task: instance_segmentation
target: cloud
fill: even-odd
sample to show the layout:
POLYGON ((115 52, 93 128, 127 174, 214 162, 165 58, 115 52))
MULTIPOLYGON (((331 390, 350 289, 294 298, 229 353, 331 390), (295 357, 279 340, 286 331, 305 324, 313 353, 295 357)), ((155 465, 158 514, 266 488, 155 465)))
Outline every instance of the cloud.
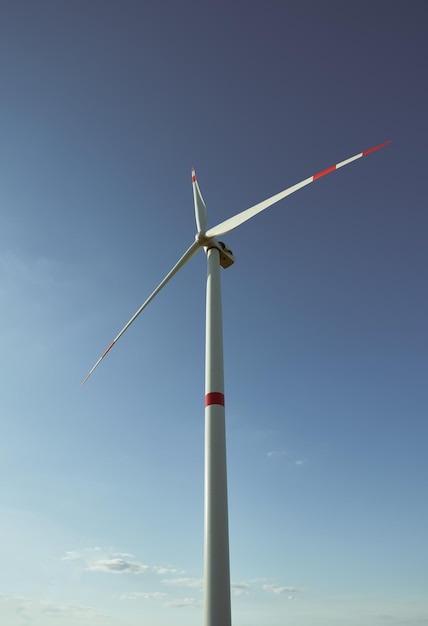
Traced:
POLYGON ((163 579, 161 582, 166 585, 171 586, 180 587, 197 588, 202 590, 203 586, 203 580, 194 578, 177 578, 175 579, 163 579))
POLYGON ((152 569, 156 574, 160 575, 171 574, 184 573, 184 571, 183 570, 179 570, 175 568, 172 567, 154 566, 153 565, 152 569))
POLYGON ((194 598, 183 598, 185 599, 181 599, 169 601, 164 603, 165 608, 166 607, 174 607, 178 608, 187 607, 200 607, 201 605, 199 601, 194 598))
POLYGON ((92 571, 98 571, 110 573, 115 573, 119 574, 126 573, 140 574, 145 573, 150 570, 150 566, 134 561, 127 561, 123 559, 115 558, 117 559, 103 559, 91 562, 87 564, 87 570, 92 571))
POLYGON ((282 450, 272 450, 267 453, 267 457, 270 458, 286 456, 287 454, 287 452, 282 450))
POLYGON ((79 553, 75 551, 69 551, 64 554, 64 556, 60 559, 65 561, 68 560, 78 560, 82 558, 80 553, 79 553))
POLYGON ((266 582, 274 579, 272 578, 262 577, 258 577, 258 578, 249 579, 245 581, 245 582, 249 584, 253 584, 268 583, 266 582))
POLYGON ((288 599, 293 599, 295 594, 299 592, 303 591, 303 589, 298 587, 292 586, 281 586, 273 584, 266 584, 262 585, 262 589, 266 591, 270 591, 277 595, 289 594, 293 594, 291 596, 289 595, 288 599))
POLYGON ((64 604, 39 601, 28 598, 4 594, 0 594, 0 611, 3 623, 13 626, 18 625, 17 617, 19 620, 19 625, 25 626, 35 624, 43 624, 43 626, 56 626, 60 623, 65 626, 79 624, 79 626, 113 626, 112 617, 91 607, 77 604, 64 604))
POLYGON ((139 574, 151 571, 159 575, 174 574, 182 574, 185 572, 171 566, 153 566, 147 565, 135 560, 135 555, 128 552, 122 552, 112 551, 112 548, 106 549, 98 547, 88 548, 78 551, 67 551, 60 559, 64 561, 82 561, 87 570, 114 573, 130 573, 139 574))
MULTIPOLYGON (((93 553, 98 553, 102 552, 106 553, 106 550, 104 550, 100 547, 96 546, 97 547, 88 548, 78 551, 73 550, 71 551, 67 551, 61 558, 61 560, 87 560, 88 556, 93 553)), ((118 552, 116 556, 121 556, 118 552)), ((132 556, 131 554, 127 556, 132 556)))
POLYGON ((151 600, 161 600, 167 594, 158 592, 133 592, 121 595, 120 598, 122 600, 134 600, 138 599, 151 600))
POLYGON ((48 604, 42 604, 42 611, 45 616, 51 616, 59 618, 63 617, 65 614, 72 615, 78 618, 94 619, 99 617, 103 615, 96 610, 91 607, 79 605, 69 604, 60 605, 48 604))
POLYGON ((236 596, 247 595, 249 592, 249 585, 246 583, 233 583, 232 581, 231 586, 231 591, 232 595, 236 596))
POLYGON ((299 459, 295 461, 295 464, 300 466, 305 464, 305 461, 303 459, 299 459))

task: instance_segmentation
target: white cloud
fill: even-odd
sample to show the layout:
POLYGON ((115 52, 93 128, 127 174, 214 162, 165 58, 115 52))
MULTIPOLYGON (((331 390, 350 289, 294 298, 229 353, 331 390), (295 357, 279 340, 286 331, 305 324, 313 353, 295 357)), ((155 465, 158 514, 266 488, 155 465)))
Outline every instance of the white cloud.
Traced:
POLYGON ((134 600, 138 599, 151 600, 160 600, 166 596, 166 593, 154 592, 132 592, 130 593, 121 595, 120 598, 122 600, 134 600))
POLYGON ((232 595, 236 596, 247 595, 249 592, 249 585, 246 583, 233 583, 232 581, 231 586, 231 591, 232 595))
POLYGON ((183 598, 185 599, 181 599, 169 601, 164 603, 165 608, 166 607, 175 607, 179 608, 184 607, 197 607, 201 606, 200 602, 194 598, 183 598))
MULTIPOLYGON (((67 551, 61 560, 68 561, 82 560, 82 564, 88 571, 118 574, 143 574, 150 573, 158 575, 173 574, 184 574, 184 571, 170 566, 152 566, 136 560, 133 554, 126 552, 115 552, 111 549, 107 550, 98 547, 77 551, 67 551)), ((236 596, 244 596, 249 594, 253 586, 257 586, 263 590, 279 596, 286 595, 289 600, 293 600, 304 589, 294 586, 282 586, 274 583, 272 579, 264 577, 245 580, 240 582, 231 582, 231 595, 236 596)), ((171 577, 163 578, 160 582, 168 587, 195 589, 203 592, 203 578, 171 577)), ((126 593, 119 596, 121 600, 161 600, 168 594, 159 592, 141 592, 126 593)), ((194 606, 197 601, 192 598, 167 601, 164 606, 194 606)), ((271 451, 270 455, 285 455, 285 452, 277 451, 271 451)))
POLYGON ((195 588, 202 589, 203 587, 203 580, 194 578, 176 578, 174 579, 163 579, 161 582, 166 585, 170 586, 181 587, 195 588))
POLYGON ((65 553, 63 557, 61 557, 61 560, 78 560, 82 558, 80 553, 79 553, 75 551, 69 551, 65 553))
POLYGON ((183 574, 184 572, 183 570, 179 570, 175 568, 168 566, 169 567, 157 566, 153 566, 152 569, 155 573, 159 575, 172 574, 176 574, 180 573, 183 574))
POLYGON ((150 570, 150 566, 134 561, 128 561, 116 558, 117 559, 102 559, 88 563, 86 569, 90 571, 97 571, 122 574, 123 573, 127 573, 140 574, 145 573, 150 570))
MULTIPOLYGON (((266 584, 262 586, 263 590, 272 592, 277 595, 290 594, 293 594, 303 591, 303 589, 298 587, 292 586, 281 586, 273 584, 266 584)), ((288 599, 294 599, 294 594, 291 598, 290 595, 288 599)))
POLYGON ((259 577, 260 578, 255 578, 246 580, 245 582, 249 584, 254 584, 267 583, 267 581, 272 580, 273 580, 273 578, 259 577))
POLYGON ((64 626, 75 626, 77 623, 80 626, 113 626, 112 617, 91 607, 75 604, 69 604, 51 603, 39 601, 28 598, 4 594, 0 594, 0 611, 2 622, 8 626, 21 626, 33 624, 43 624, 43 626, 57 626, 59 623, 64 626))
POLYGON ((267 456, 270 458, 286 456, 287 454, 287 452, 282 450, 272 450, 267 453, 267 456))
MULTIPOLYGON (((68 551, 61 558, 61 560, 77 560, 81 559, 86 561, 88 559, 88 555, 90 555, 93 553, 98 553, 103 552, 107 554, 109 551, 104 550, 100 547, 95 546, 97 547, 85 548, 83 550, 77 551, 76 550, 68 551)), ((133 555, 128 555, 131 556, 133 555)))
POLYGON ((111 573, 132 573, 139 574, 149 572, 164 576, 168 574, 184 574, 184 571, 170 566, 153 566, 142 563, 135 559, 135 555, 131 553, 114 551, 110 548, 93 547, 84 549, 79 551, 67 551, 60 559, 64 561, 76 561, 80 560, 87 570, 111 573))

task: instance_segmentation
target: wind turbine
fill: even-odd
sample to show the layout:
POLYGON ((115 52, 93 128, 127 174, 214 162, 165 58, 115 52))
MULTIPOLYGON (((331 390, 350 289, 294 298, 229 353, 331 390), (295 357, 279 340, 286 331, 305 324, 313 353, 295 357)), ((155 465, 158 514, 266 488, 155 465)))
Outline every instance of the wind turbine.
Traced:
POLYGON ((195 171, 192 167, 192 180, 197 231, 194 241, 161 282, 122 329, 91 369, 83 381, 82 386, 114 345, 150 302, 179 270, 191 259, 200 248, 204 248, 208 263, 206 297, 205 425, 205 473, 204 506, 204 626, 231 626, 229 553, 227 487, 225 419, 221 290, 220 283, 220 266, 226 268, 233 264, 235 259, 231 251, 217 238, 231 231, 264 210, 305 186, 338 169, 387 145, 388 141, 358 154, 317 173, 207 230, 207 210, 196 177, 195 171))

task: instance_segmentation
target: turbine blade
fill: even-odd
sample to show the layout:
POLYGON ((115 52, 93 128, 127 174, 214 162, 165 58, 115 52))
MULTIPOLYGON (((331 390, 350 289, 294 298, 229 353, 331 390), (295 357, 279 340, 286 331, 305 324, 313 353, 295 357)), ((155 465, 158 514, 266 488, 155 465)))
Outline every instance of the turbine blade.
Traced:
POLYGON ((334 171, 354 161, 391 143, 391 141, 388 141, 358 154, 317 173, 310 177, 263 201, 243 211, 215 226, 206 232, 206 236, 210 238, 219 236, 227 233, 239 226, 259 213, 274 204, 305 186, 334 171))
POLYGON ((207 222, 207 210, 197 181, 195 169, 192 167, 192 180, 194 200, 195 215, 198 233, 205 233, 207 222))
POLYGON ((188 249, 170 271, 156 288, 136 312, 119 333, 100 357, 93 367, 91 369, 81 384, 82 387, 96 368, 119 339, 151 301, 169 281, 185 264, 197 251, 201 247, 199 243, 195 241, 188 249))

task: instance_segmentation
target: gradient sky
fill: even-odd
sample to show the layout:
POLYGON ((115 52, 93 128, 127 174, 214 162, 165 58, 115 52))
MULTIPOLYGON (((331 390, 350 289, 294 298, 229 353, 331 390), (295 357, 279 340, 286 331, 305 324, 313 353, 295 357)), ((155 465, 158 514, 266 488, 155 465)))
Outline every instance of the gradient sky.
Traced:
POLYGON ((118 343, 82 390, 79 383, 104 349, 193 240, 195 231, 190 167, 195 166, 212 225, 337 162, 390 139, 392 144, 308 186, 224 238, 236 257, 236 264, 222 273, 225 353, 233 625, 238 626, 420 626, 428 624, 427 523, 427 274, 428 4, 423 1, 326 1, 150 2, 98 0, 2 0, 0 7, 0 249, 1 376, 0 413, 0 622, 8 626, 194 626, 202 624, 203 522, 203 442, 205 259, 201 251, 172 281, 118 343))

